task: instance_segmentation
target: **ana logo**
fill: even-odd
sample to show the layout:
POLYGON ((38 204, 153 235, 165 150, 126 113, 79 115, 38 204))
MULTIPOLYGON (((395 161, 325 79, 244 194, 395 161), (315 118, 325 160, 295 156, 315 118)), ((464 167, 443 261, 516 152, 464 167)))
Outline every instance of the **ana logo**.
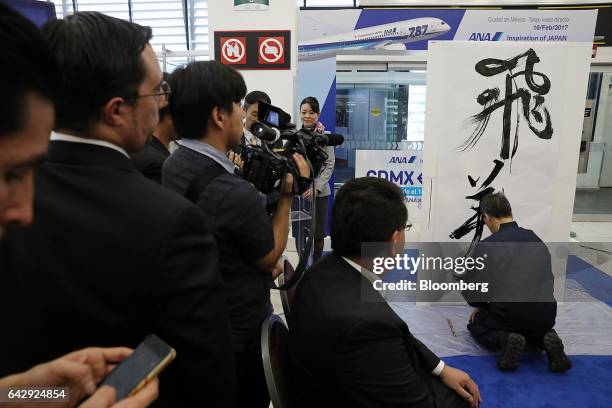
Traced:
POLYGON ((246 37, 241 37, 231 38, 221 37, 220 41, 221 45, 221 62, 224 64, 246 64, 246 37))
POLYGON ((284 37, 259 37, 259 64, 284 64, 284 37))
POLYGON ((470 35, 468 41, 500 41, 501 38, 504 32, 488 33, 489 32, 483 33, 475 32, 470 35))
POLYGON ((400 164, 408 164, 413 163, 415 162, 417 157, 415 156, 404 157, 400 156, 392 156, 389 161, 389 163, 400 164))

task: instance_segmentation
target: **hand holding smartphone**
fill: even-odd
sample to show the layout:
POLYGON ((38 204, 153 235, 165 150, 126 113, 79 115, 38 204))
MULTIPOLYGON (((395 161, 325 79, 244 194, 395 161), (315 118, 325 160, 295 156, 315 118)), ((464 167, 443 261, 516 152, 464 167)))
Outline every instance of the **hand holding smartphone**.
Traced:
POLYGON ((175 350, 155 335, 151 334, 146 337, 138 346, 130 356, 123 361, 112 371, 107 376, 99 385, 100 387, 106 385, 110 386, 115 389, 116 393, 115 401, 119 401, 136 393, 161 373, 170 363, 175 358, 176 354, 175 350))

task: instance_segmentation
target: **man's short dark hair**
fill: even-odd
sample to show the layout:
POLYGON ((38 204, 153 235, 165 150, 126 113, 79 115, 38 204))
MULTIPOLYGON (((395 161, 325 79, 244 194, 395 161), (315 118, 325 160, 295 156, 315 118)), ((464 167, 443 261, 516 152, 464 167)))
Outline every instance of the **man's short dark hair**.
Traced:
POLYGON ((245 110, 255 103, 257 103, 261 100, 269 104, 271 104, 271 100, 270 98, 265 92, 256 90, 250 92, 245 96, 243 105, 245 110))
POLYGON ((300 104, 300 110, 302 106, 303 105, 307 103, 311 108, 314 113, 319 114, 320 112, 320 106, 318 101, 317 98, 313 97, 314 96, 310 96, 303 99, 300 104))
POLYGON ((198 139, 205 136, 211 114, 214 108, 218 107, 228 112, 233 112, 233 103, 239 103, 246 94, 246 85, 240 73, 234 69, 224 65, 217 61, 196 61, 174 71, 172 75, 174 78, 172 92, 169 99, 169 111, 172 116, 174 126, 179 136, 184 139, 198 139))
POLYGON ((363 177, 354 179, 344 184, 334 200, 332 215, 331 240, 332 249, 341 256, 361 256, 361 243, 366 242, 387 242, 394 231, 404 230, 408 217, 407 209, 405 205, 403 192, 398 186, 386 180, 374 177, 363 177))
POLYGON ((509 202, 505 195, 501 192, 486 195, 481 199, 480 204, 480 212, 494 218, 499 218, 512 217, 512 210, 509 202))
POLYGON ((56 104, 56 128, 64 128, 82 132, 88 132, 100 118, 101 109, 112 97, 123 97, 133 102, 138 94, 138 88, 145 78, 146 72, 145 64, 141 54, 152 35, 150 27, 145 27, 96 12, 84 12, 68 16, 64 19, 52 21, 44 25, 42 29, 59 64, 61 72, 61 95, 56 104))
POLYGON ((56 93, 56 86, 59 74, 56 62, 43 35, 35 25, 20 14, 0 3, 0 48, 3 61, 0 65, 0 88, 3 94, 3 101, 0 110, 0 136, 18 132, 26 126, 28 116, 26 95, 31 92, 48 101, 54 102, 56 93))

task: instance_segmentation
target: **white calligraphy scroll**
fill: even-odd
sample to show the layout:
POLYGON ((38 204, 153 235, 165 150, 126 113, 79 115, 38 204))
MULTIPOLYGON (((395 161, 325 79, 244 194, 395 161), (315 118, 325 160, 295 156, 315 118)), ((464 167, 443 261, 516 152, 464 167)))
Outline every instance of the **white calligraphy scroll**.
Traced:
MULTIPOLYGON (((503 166, 490 185, 496 191, 504 191, 511 203, 516 221, 522 226, 533 230, 545 241, 564 242, 568 240, 575 190, 577 165, 592 45, 588 43, 560 43, 456 42, 431 42, 429 46, 427 84, 427 108, 424 153, 424 209, 428 214, 428 238, 434 241, 450 241, 449 235, 476 213, 470 207, 479 205, 477 201, 465 198, 484 189, 483 183, 491 174, 497 160, 503 166), (508 137, 508 158, 502 154, 504 109, 510 110, 508 137), (507 105, 503 102, 517 92, 529 96, 529 107, 524 111, 525 99, 519 98, 507 105), (488 107, 499 107, 479 118, 475 117, 488 107), (517 65, 511 70, 505 69, 516 56, 517 65), (550 118, 552 132, 546 132, 546 118, 550 118), (533 70, 533 76, 524 73, 529 64, 533 70), (544 93, 545 77, 550 81, 550 87, 544 93), (482 132, 477 132, 478 126, 485 126, 482 132), (530 129, 530 123, 537 131, 530 129)), ((469 242, 474 235, 472 231, 461 239, 469 242)), ((485 226, 483 238, 490 234, 485 226)))

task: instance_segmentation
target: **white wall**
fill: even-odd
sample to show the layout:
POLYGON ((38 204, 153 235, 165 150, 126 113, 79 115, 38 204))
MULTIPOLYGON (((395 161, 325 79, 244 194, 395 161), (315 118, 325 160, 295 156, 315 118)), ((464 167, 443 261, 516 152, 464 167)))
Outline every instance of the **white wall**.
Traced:
POLYGON ((228 30, 291 30, 291 70, 240 70, 246 82, 248 92, 255 90, 262 90, 270 96, 273 104, 280 107, 288 113, 293 114, 295 99, 295 79, 297 72, 297 4, 295 0, 270 0, 269 10, 263 11, 234 11, 232 0, 214 0, 208 2, 209 40, 210 58, 214 59, 215 53, 214 32, 228 30))

